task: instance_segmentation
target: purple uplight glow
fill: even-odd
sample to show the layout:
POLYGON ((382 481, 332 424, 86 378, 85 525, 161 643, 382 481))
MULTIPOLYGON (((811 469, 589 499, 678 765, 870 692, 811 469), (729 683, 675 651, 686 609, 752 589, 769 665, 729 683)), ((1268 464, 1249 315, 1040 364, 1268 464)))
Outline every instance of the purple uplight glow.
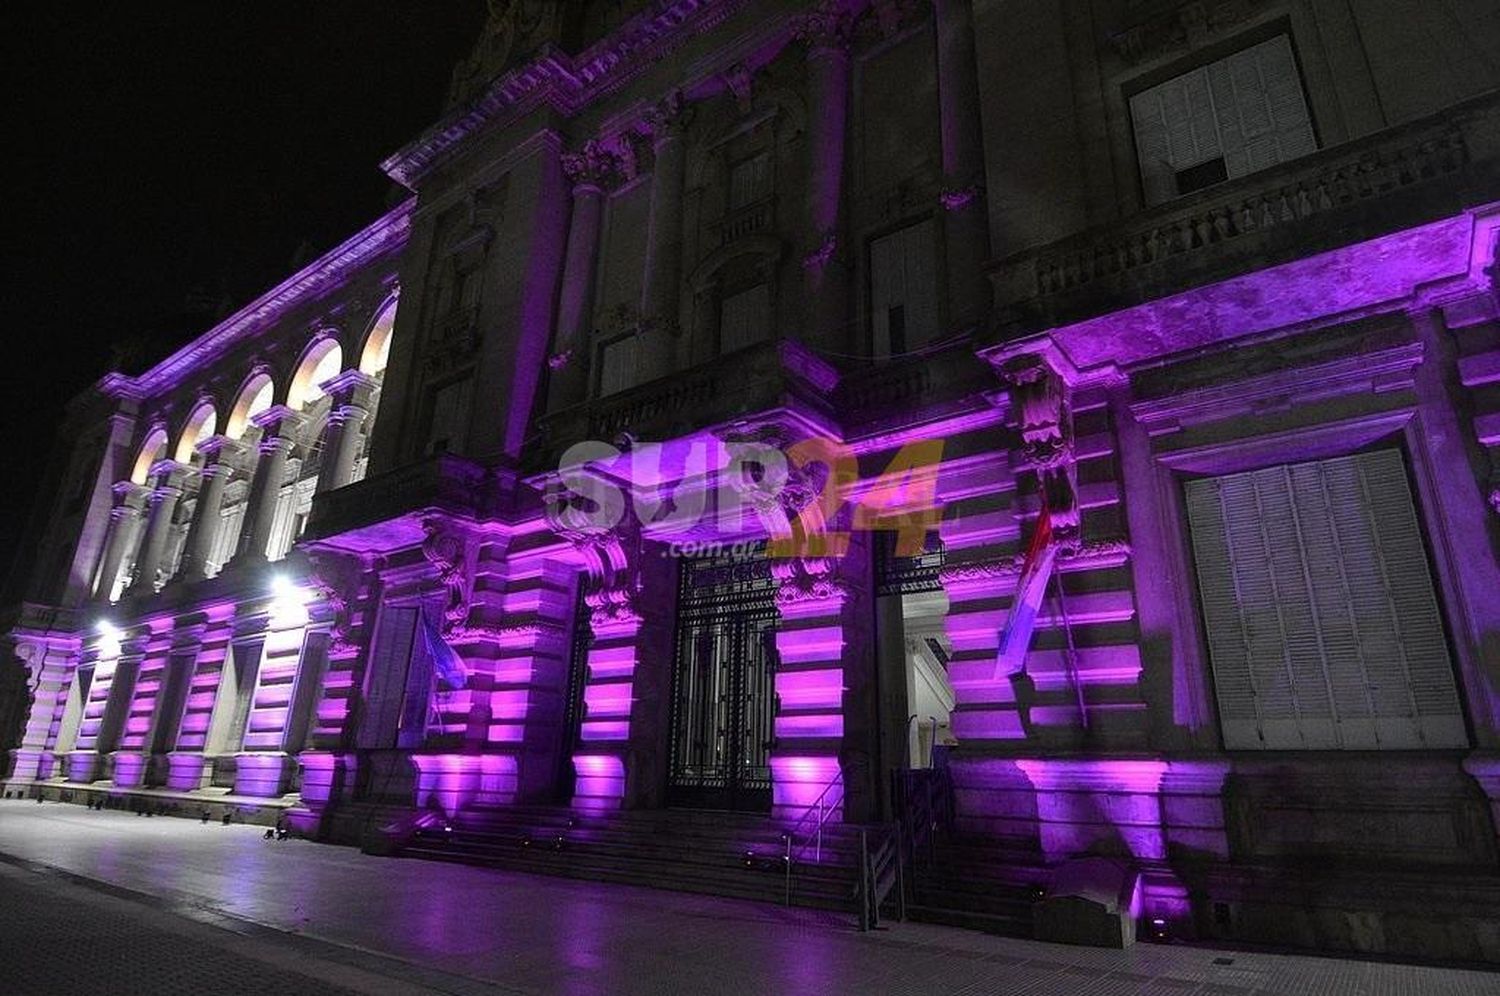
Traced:
POLYGON ((605 754, 575 754, 572 759, 576 775, 573 806, 588 810, 616 809, 620 807, 625 791, 625 768, 623 760, 617 756, 605 754))

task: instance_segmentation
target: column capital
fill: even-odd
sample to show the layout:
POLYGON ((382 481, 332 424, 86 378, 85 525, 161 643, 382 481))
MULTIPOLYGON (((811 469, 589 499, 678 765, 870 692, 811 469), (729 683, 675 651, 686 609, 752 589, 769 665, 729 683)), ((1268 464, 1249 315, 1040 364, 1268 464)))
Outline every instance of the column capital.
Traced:
POLYGON ((204 456, 204 466, 199 471, 208 477, 222 468, 226 473, 229 469, 229 465, 235 457, 240 456, 246 449, 245 445, 239 441, 223 435, 214 435, 201 440, 195 447, 196 451, 204 456))
POLYGON ((379 380, 356 369, 350 369, 342 372, 317 386, 332 398, 335 407, 344 407, 352 405, 359 407, 367 407, 370 401, 370 397, 379 386, 379 380))
POLYGON ((127 507, 138 510, 142 507, 150 489, 132 481, 122 481, 113 485, 111 489, 114 496, 117 507, 122 508, 127 507))
POLYGON ((821 0, 811 11, 797 16, 792 21, 793 36, 807 45, 810 53, 846 52, 851 43, 857 18, 854 12, 840 0, 821 0))
POLYGON ((147 492, 154 492, 163 488, 179 488, 186 476, 194 469, 190 466, 171 459, 163 459, 152 465, 147 480, 155 482, 147 486, 147 492))
POLYGON ((623 164, 620 157, 596 140, 590 139, 576 152, 561 155, 561 164, 564 174, 573 185, 574 197, 601 192, 617 181, 623 173, 623 164))
POLYGON ((644 117, 645 122, 651 132, 653 140, 658 145, 668 140, 679 139, 692 119, 693 108, 684 98, 680 90, 674 90, 645 112, 644 117))
POLYGON ((267 443, 274 438, 288 437, 305 423, 306 417, 284 405, 274 405, 252 417, 250 421, 263 432, 261 447, 264 452, 267 443))

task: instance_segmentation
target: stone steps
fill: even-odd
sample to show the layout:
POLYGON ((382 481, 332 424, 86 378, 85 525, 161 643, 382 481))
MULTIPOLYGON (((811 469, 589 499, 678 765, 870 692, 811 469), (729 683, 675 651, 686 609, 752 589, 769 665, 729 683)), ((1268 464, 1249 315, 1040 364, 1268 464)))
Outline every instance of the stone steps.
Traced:
MULTIPOLYGON (((400 855, 575 878, 621 883, 781 903, 787 899, 780 825, 759 817, 674 810, 584 815, 553 807, 519 807, 463 813, 445 825, 422 831, 399 849, 400 855)), ((825 827, 822 861, 814 864, 810 855, 795 866, 790 899, 794 904, 835 909, 853 909, 859 857, 857 828, 825 827)))

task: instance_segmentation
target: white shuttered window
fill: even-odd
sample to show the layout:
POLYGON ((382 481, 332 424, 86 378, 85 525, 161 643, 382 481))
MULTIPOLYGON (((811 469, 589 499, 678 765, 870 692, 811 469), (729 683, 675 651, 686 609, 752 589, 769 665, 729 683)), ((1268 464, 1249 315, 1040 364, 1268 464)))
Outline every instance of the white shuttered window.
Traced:
POLYGON ((620 392, 636 385, 638 378, 638 340, 636 336, 630 335, 605 344, 600 351, 601 365, 599 391, 601 397, 620 392))
POLYGON ((934 223, 928 219, 872 241, 870 248, 871 298, 875 356, 880 357, 899 355, 928 344, 938 331, 938 299, 934 223))
POLYGON ((1187 508, 1225 744, 1228 749, 1396 749, 1465 747, 1468 743, 1452 666, 1402 456, 1394 449, 1187 482, 1187 508))
POLYGON ((720 355, 726 355, 767 339, 770 328, 770 298, 768 285, 763 283, 724 298, 721 308, 720 321, 720 355))
POLYGON ((1315 151, 1317 147, 1303 88, 1288 36, 1281 35, 1142 91, 1129 100, 1147 203, 1154 205, 1222 180, 1246 175, 1315 151))

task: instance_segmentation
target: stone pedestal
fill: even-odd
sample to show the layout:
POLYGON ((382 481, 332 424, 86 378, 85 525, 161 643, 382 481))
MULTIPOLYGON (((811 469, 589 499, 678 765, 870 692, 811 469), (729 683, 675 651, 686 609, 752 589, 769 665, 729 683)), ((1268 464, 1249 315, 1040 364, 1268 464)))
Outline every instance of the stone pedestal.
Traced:
POLYGON ((194 791, 206 788, 210 785, 212 777, 212 768, 208 759, 200 752, 172 752, 165 755, 166 769, 165 784, 167 788, 176 791, 194 791))
POLYGON ((292 755, 283 752, 267 751, 263 752, 241 752, 234 757, 236 766, 233 790, 234 794, 262 798, 276 798, 289 793, 297 767, 297 759, 292 755))

